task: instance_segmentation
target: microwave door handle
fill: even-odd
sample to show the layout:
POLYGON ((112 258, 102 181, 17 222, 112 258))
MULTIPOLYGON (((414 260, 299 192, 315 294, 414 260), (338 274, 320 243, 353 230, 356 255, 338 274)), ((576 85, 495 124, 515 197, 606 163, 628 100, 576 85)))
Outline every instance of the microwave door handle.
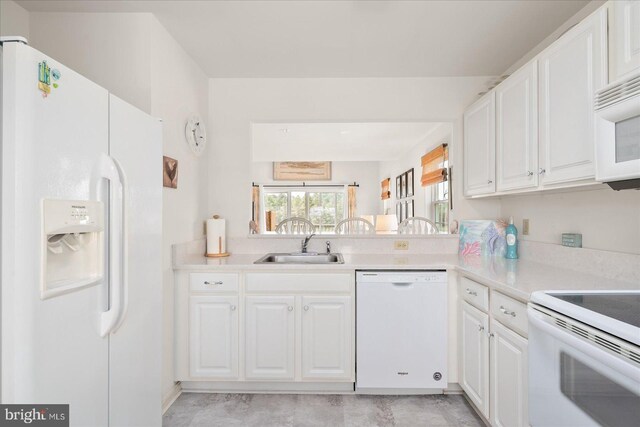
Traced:
POLYGON ((542 314, 530 308, 528 317, 530 325, 550 335, 554 338, 574 348, 585 355, 614 370, 624 376, 632 379, 637 382, 640 381, 640 371, 629 363, 627 363, 609 354, 593 343, 588 343, 582 340, 558 327, 553 326, 541 319, 542 314))
POLYGON ((109 309, 101 313, 100 318, 99 332, 101 337, 105 337, 111 333, 119 318, 122 307, 122 294, 120 246, 121 246, 122 231, 120 219, 122 215, 116 215, 117 212, 122 210, 122 183, 118 168, 112 158, 103 153, 101 154, 94 172, 92 189, 96 192, 94 199, 99 198, 103 190, 103 182, 107 181, 110 186, 109 221, 110 240, 109 245, 109 283, 109 309))

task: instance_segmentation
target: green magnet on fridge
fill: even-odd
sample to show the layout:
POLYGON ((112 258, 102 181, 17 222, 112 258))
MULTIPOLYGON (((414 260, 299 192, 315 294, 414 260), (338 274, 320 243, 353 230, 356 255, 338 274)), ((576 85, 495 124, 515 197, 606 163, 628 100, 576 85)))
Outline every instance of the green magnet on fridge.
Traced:
POLYGON ((58 88, 59 85, 57 83, 53 83, 53 87, 56 88, 58 88))

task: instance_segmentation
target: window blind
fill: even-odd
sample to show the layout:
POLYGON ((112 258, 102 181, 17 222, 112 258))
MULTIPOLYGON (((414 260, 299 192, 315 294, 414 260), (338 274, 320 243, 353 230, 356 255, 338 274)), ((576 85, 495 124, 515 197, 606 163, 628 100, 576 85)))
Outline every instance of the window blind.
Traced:
POLYGON ((426 154, 421 159, 422 170, 421 185, 424 187, 447 181, 447 168, 445 167, 445 163, 448 159, 448 148, 447 144, 441 144, 426 154))

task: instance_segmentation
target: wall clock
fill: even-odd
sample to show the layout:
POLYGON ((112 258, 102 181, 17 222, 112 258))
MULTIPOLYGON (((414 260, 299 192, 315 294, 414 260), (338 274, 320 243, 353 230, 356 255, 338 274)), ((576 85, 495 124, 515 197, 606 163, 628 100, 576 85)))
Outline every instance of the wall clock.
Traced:
POLYGON ((190 149, 197 157, 204 151, 206 144, 206 130, 204 124, 198 116, 192 116, 187 122, 185 128, 185 136, 190 149))

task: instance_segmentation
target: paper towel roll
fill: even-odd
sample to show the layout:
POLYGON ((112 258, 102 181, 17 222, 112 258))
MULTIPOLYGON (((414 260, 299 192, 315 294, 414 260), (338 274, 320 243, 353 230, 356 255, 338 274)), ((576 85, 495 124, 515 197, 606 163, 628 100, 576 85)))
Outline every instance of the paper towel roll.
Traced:
POLYGON ((226 252, 225 219, 207 219, 206 224, 206 234, 207 254, 220 254, 226 252))

